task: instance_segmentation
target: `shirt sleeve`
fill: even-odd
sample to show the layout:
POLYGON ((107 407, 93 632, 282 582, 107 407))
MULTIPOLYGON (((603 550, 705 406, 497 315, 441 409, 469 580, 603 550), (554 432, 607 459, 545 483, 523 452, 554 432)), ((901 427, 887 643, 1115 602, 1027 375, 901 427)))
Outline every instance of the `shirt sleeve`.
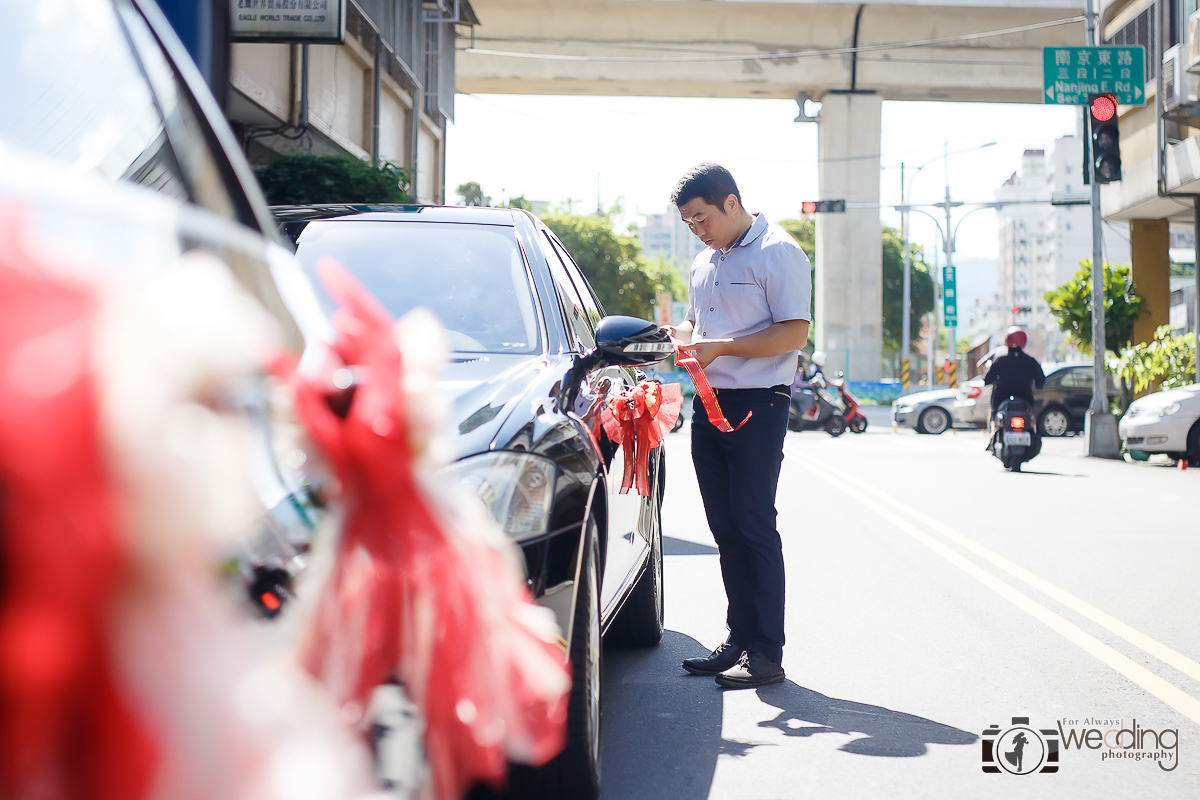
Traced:
POLYGON ((776 241, 766 247, 762 284, 774 323, 792 320, 812 321, 811 306, 812 283, 810 262, 803 250, 793 241, 776 241))
POLYGON ((1001 360, 998 356, 990 366, 984 378, 985 385, 992 385, 998 379, 997 368, 997 363, 1001 360))

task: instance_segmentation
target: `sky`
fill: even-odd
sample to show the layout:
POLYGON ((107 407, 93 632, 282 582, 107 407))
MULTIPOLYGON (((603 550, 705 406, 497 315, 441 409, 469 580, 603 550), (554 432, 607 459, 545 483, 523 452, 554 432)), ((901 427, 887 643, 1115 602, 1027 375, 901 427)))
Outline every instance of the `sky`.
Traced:
MULTIPOLYGON (((448 132, 446 183, 449 202, 457 185, 474 180, 498 203, 519 195, 561 206, 572 200, 574 212, 584 213, 619 202, 625 213, 618 219, 621 225, 638 222, 646 213, 663 213, 677 178, 696 162, 715 161, 731 169, 748 209, 774 219, 799 216, 801 201, 817 199, 817 124, 795 122, 797 104, 784 100, 475 95, 456 96, 455 120, 448 132)), ((941 202, 948 177, 952 200, 989 202, 995 191, 1018 167, 1024 149, 1051 149, 1056 138, 1076 133, 1081 113, 1078 107, 930 102, 884 102, 881 139, 881 203, 900 202, 900 164, 904 161, 914 203, 941 202), (911 169, 927 163, 915 180, 911 169), (942 159, 944 145, 952 155, 942 159)), ((995 213, 986 209, 973 214, 959 229, 958 257, 996 259, 998 237, 995 213)), ((913 214, 913 241, 930 251, 939 245, 933 223, 913 214)), ((899 213, 886 208, 880 213, 885 224, 899 227, 899 213)))

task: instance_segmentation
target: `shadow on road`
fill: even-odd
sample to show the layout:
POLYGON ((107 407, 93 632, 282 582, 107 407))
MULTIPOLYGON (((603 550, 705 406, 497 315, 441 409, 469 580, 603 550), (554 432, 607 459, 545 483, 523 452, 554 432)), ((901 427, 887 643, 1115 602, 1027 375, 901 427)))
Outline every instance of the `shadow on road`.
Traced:
MULTIPOLYGON (((686 675, 679 665, 682 660, 708 651, 704 645, 681 633, 666 630, 658 647, 639 650, 605 649, 603 717, 603 798, 630 800, 695 800, 708 797, 719 755, 743 756, 759 744, 722 739, 724 691, 709 678, 686 675)), ((825 733, 864 734, 838 748, 849 754, 892 757, 913 757, 925 754, 929 744, 971 745, 978 740, 975 734, 913 715, 851 701, 831 698, 789 682, 756 690, 760 699, 780 712, 772 719, 758 723, 760 728, 776 728, 788 737, 809 737, 825 733)))
POLYGON ((717 555, 719 551, 715 546, 698 543, 672 537, 663 536, 663 555, 717 555))
POLYGON ((928 744, 971 745, 977 741, 978 735, 920 717, 875 706, 828 697, 789 681, 757 690, 760 700, 781 710, 774 719, 759 723, 759 727, 779 729, 788 737, 809 737, 825 733, 864 734, 840 747, 842 751, 862 755, 894 757, 911 757, 925 755, 928 744))

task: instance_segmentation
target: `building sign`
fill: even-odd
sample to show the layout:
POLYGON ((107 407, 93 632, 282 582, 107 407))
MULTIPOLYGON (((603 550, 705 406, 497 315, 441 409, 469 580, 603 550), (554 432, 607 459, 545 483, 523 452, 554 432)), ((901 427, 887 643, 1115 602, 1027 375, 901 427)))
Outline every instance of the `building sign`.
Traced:
POLYGON ((238 42, 254 42, 341 43, 346 29, 346 0, 229 0, 231 12, 231 40, 238 42))
POLYGON ((945 327, 957 328, 957 303, 956 280, 956 267, 946 265, 943 269, 943 300, 944 304, 943 315, 943 323, 945 327))
POLYGON ((1112 93, 1120 105, 1145 105, 1145 56, 1143 46, 1094 46, 1090 47, 1043 47, 1044 103, 1055 104, 1088 105, 1088 95, 1112 93))

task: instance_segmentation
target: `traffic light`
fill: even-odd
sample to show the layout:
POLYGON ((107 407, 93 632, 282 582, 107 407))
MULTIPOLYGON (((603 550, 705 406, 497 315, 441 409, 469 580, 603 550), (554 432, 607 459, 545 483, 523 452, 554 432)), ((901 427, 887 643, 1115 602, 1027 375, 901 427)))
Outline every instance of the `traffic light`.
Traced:
POLYGON ((1089 96, 1088 106, 1090 121, 1090 134, 1091 154, 1096 183, 1105 184, 1121 179, 1121 165, 1119 145, 1119 130, 1117 116, 1117 101, 1113 94, 1097 94, 1089 96))
POLYGON ((1016 315, 1024 313, 1032 313, 1032 307, 1026 306, 1020 306, 1014 305, 1012 308, 1012 313, 1016 315))
POLYGON ((845 212, 845 200, 823 200, 821 201, 803 201, 801 209, 802 213, 806 214, 821 213, 841 213, 845 212))

